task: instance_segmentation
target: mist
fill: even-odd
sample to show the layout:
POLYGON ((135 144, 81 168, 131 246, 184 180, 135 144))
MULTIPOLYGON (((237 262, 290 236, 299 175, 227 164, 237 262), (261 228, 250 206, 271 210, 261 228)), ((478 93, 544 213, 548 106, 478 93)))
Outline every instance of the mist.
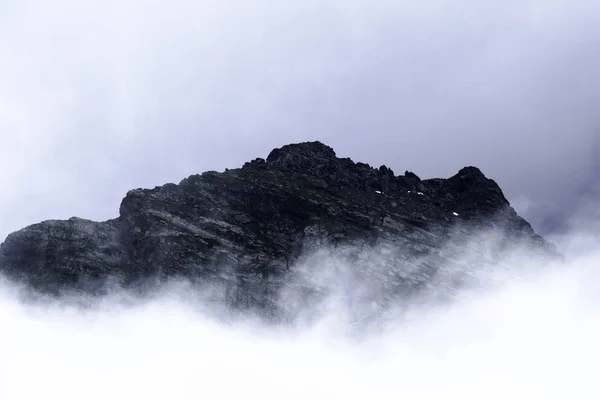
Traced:
MULTIPOLYGON (((529 265, 514 266, 511 278, 483 291, 466 288, 451 303, 418 305, 406 308, 401 318, 389 318, 382 327, 367 334, 353 335, 343 310, 333 303, 311 324, 268 325, 254 318, 238 318, 225 322, 173 285, 150 299, 125 303, 116 293, 85 309, 56 302, 26 304, 19 297, 19 288, 4 282, 0 294, 0 312, 2 355, 0 362, 0 397, 13 399, 48 398, 65 399, 88 398, 92 399, 225 398, 243 397, 269 399, 284 398, 367 398, 390 399, 405 395, 419 399, 430 399, 450 396, 467 399, 492 398, 596 398, 600 393, 595 381, 595 362, 600 355, 597 338, 600 333, 600 298, 597 290, 599 253, 596 246, 570 256, 568 263, 548 265, 534 273, 527 273, 529 265)), ((321 264, 312 264, 315 280, 319 280, 319 270, 332 260, 321 259, 321 264)), ((345 282, 342 292, 351 293, 357 283, 345 282)))

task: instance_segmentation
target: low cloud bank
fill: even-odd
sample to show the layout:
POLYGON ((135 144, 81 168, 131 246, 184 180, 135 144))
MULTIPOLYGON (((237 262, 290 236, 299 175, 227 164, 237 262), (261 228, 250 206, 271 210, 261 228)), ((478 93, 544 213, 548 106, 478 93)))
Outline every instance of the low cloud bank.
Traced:
MULTIPOLYGON (((600 394, 594 378, 594 365, 600 354, 597 338, 600 334, 600 297, 597 286, 600 281, 598 242, 588 239, 567 256, 567 262, 537 269, 535 273, 512 273, 508 279, 485 290, 464 290, 449 304, 408 307, 399 319, 392 319, 375 331, 359 337, 348 334, 346 317, 333 301, 317 321, 306 325, 268 326, 254 320, 237 319, 226 323, 220 322, 204 308, 181 295, 174 286, 149 300, 125 303, 122 296, 115 296, 86 309, 52 303, 28 305, 19 300, 19 289, 4 283, 0 292, 0 398, 96 399, 221 398, 359 398, 396 399, 400 396, 422 399, 456 396, 465 399, 545 398, 597 398, 600 394)), ((582 237, 571 235, 573 243, 582 237)), ((330 263, 336 260, 320 258, 330 263)))

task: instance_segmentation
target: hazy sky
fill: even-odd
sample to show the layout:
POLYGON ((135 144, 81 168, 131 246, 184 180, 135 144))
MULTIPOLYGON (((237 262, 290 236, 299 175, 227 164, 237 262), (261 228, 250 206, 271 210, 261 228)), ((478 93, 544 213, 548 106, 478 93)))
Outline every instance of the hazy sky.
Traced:
POLYGON ((571 204, 573 188, 584 183, 590 172, 593 139, 600 133, 600 1, 543 0, 485 1, 447 0, 366 1, 318 0, 256 1, 188 0, 154 1, 129 0, 105 1, 60 0, 50 1, 4 0, 0 5, 0 155, 4 167, 0 175, 0 236, 41 219, 79 217, 102 220, 117 216, 119 203, 128 189, 176 182, 193 173, 236 167, 255 157, 266 157, 271 149, 292 142, 318 139, 332 146, 341 155, 376 165, 386 164, 398 174, 410 169, 423 177, 448 177, 466 165, 478 165, 488 176, 496 179, 515 206, 534 221, 553 211, 553 204, 571 204))

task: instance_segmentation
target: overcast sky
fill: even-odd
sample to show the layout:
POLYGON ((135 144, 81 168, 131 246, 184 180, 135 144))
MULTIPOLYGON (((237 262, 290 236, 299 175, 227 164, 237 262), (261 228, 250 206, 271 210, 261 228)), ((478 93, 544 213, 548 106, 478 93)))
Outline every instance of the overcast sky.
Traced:
POLYGON ((592 146, 600 131, 600 2, 593 0, 499 0, 479 1, 451 0, 361 1, 347 0, 225 1, 221 0, 117 1, 56 0, 52 1, 5 0, 0 3, 0 154, 4 167, 0 173, 0 236, 40 220, 76 216, 100 220, 116 217, 120 201, 128 189, 176 182, 193 173, 237 167, 256 157, 266 157, 271 149, 292 142, 318 139, 334 147, 338 155, 378 166, 384 163, 398 174, 410 169, 422 177, 449 177, 466 165, 476 165, 501 185, 510 201, 535 224, 558 206, 573 204, 573 190, 589 179, 593 158, 592 146))

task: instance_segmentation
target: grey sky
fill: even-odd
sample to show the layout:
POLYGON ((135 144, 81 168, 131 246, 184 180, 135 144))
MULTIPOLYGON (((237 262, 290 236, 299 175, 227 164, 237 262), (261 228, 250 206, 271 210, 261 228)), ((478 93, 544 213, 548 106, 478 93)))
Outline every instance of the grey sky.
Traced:
POLYGON ((145 1, 138 0, 96 1, 55 0, 51 1, 3 1, 0 10, 0 153, 4 167, 0 175, 0 236, 41 219, 79 217, 101 220, 117 216, 120 201, 128 189, 177 182, 192 173, 236 167, 255 157, 265 157, 272 148, 296 141, 320 140, 332 146, 340 155, 377 165, 386 164, 398 174, 408 169, 423 177, 450 176, 466 165, 476 165, 501 185, 510 201, 535 223, 562 204, 572 204, 573 190, 588 179, 593 158, 591 147, 600 130, 600 3, 594 0, 434 1, 418 0, 396 1, 289 0, 284 2, 197 0, 145 1))

